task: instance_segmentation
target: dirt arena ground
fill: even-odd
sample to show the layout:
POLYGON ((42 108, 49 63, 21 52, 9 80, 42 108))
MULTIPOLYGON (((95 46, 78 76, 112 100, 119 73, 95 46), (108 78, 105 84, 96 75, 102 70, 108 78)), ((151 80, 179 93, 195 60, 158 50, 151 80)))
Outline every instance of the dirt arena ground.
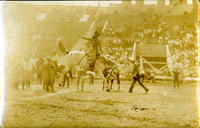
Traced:
POLYGON ((4 125, 6 128, 15 127, 24 127, 28 128, 39 127, 43 128, 47 127, 51 128, 56 127, 60 128, 65 127, 69 128, 74 127, 82 128, 87 127, 97 127, 101 128, 104 127, 108 128, 113 127, 120 128, 118 127, 155 128, 198 128, 198 83, 186 83, 178 89, 173 88, 172 82, 163 81, 155 84, 149 83, 145 83, 150 90, 148 94, 137 84, 134 89, 133 93, 127 93, 131 81, 122 81, 120 91, 116 91, 117 88, 116 83, 112 92, 108 92, 102 91, 102 85, 100 81, 95 81, 95 85, 86 85, 83 92, 76 91, 75 84, 73 84, 68 88, 63 88, 55 87, 55 93, 48 93, 43 91, 41 85, 34 85, 29 89, 21 90, 21 89, 7 93, 4 117, 4 125))

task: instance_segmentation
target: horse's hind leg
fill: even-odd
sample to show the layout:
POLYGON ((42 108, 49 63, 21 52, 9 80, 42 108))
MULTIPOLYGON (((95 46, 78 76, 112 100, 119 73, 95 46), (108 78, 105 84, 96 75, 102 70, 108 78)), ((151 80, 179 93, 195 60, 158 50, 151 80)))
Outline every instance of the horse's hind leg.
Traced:
POLYGON ((120 89, 120 80, 121 79, 117 78, 118 88, 119 91, 120 89))
POLYGON ((25 84, 24 80, 22 83, 22 88, 24 91, 25 84))
POLYGON ((83 91, 85 79, 83 77, 81 80, 81 91, 83 91))
POLYGON ((95 84, 94 83, 94 76, 93 75, 89 75, 90 82, 88 83, 91 85, 95 84))
POLYGON ((70 84, 69 81, 69 77, 67 77, 67 86, 68 88, 70 84))
POLYGON ((65 85, 66 79, 67 81, 67 87, 69 87, 69 78, 67 74, 67 71, 64 75, 64 78, 62 83, 62 87, 66 86, 65 85))
POLYGON ((31 84, 31 80, 28 80, 27 83, 26 87, 27 85, 27 88, 31 89, 30 88, 31 84))
POLYGON ((69 78, 70 77, 66 76, 66 79, 64 83, 63 82, 63 86, 67 80, 67 87, 69 87, 69 78))
POLYGON ((46 92, 48 92, 49 91, 50 83, 51 85, 50 80, 48 80, 46 86, 45 90, 46 88, 46 92))
POLYGON ((46 80, 44 80, 43 83, 43 90, 46 90, 46 80))
POLYGON ((51 88, 51 92, 54 92, 54 80, 51 80, 50 84, 51 88))
POLYGON ((109 80, 106 80, 105 84, 106 82, 106 91, 110 92, 109 84, 109 80))
POLYGON ((72 83, 73 81, 73 77, 71 69, 69 72, 69 76, 71 80, 72 83))
POLYGON ((81 77, 79 72, 77 72, 77 76, 76 80, 77 78, 76 82, 77 90, 79 90, 79 86, 80 78, 81 77))
POLYGON ((112 86, 113 86, 114 79, 111 79, 110 82, 111 86, 110 84, 110 90, 112 90, 112 86))
POLYGON ((103 79, 103 86, 102 90, 104 90, 105 82, 103 79))

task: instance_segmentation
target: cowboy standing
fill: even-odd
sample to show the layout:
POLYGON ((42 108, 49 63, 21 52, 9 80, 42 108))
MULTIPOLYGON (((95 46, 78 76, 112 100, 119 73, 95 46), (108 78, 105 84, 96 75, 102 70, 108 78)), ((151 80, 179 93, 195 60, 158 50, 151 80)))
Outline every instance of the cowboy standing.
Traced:
POLYGON ((134 61, 133 77, 133 79, 129 89, 129 92, 132 93, 133 87, 134 87, 136 82, 138 82, 140 86, 144 87, 143 88, 146 92, 146 93, 150 90, 145 86, 144 86, 142 82, 140 80, 141 75, 139 73, 139 68, 137 64, 136 65, 134 61))

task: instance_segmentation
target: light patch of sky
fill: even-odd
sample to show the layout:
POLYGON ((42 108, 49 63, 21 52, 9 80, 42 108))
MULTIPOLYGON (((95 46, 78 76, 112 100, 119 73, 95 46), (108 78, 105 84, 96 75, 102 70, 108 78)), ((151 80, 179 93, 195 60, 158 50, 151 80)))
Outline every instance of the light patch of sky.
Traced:
POLYGON ((144 0, 144 5, 148 5, 157 4, 157 1, 159 0, 144 0))
POLYGON ((44 1, 46 2, 42 1, 23 1, 23 2, 21 1, 20 3, 28 3, 36 5, 59 5, 74 6, 98 6, 100 4, 102 6, 109 6, 111 4, 121 4, 121 1, 44 1))
POLYGON ((136 0, 131 0, 131 4, 136 4, 136 0))
POLYGON ((165 5, 170 5, 170 0, 165 0, 165 5))
POLYGON ((193 0, 187 0, 187 4, 192 5, 193 0))

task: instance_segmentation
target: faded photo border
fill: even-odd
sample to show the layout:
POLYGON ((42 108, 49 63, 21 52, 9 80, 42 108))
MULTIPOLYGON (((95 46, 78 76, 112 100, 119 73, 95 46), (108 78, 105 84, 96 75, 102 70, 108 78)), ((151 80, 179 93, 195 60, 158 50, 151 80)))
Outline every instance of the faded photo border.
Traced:
MULTIPOLYGON (((4 2, 10 2, 8 1, 1 1, 0 4, 0 41, 0 87, 1 85, 0 90, 1 101, 0 112, 0 124, 3 128, 3 122, 4 113, 5 99, 5 95, 7 95, 5 89, 5 55, 5 46, 6 42, 4 34, 5 34, 5 29, 3 24, 2 7, 4 2)), ((95 6, 106 6, 110 5, 108 3, 112 4, 113 3, 118 3, 116 4, 123 2, 119 0, 113 1, 105 1, 107 0, 99 1, 93 1, 91 0, 89 1, 32 1, 32 5, 33 4, 37 5, 38 2, 40 2, 41 6, 42 4, 46 5, 47 2, 49 3, 49 5, 63 4, 64 5, 70 5, 70 4, 74 6, 95 6)), ((198 42, 200 47, 200 39, 199 41, 200 33, 200 28, 198 25, 198 42)), ((146 4, 156 4, 155 1, 158 2, 155 0, 150 0, 150 3, 147 2, 146 4)), ((198 93, 199 109, 200 107, 200 93, 199 95, 200 87, 198 93)), ((24 2, 18 1, 16 1, 14 2, 28 3, 31 1, 22 1, 24 2)), ((165 0, 165 4, 168 5, 170 0, 165 0)), ((200 60, 200 51, 198 51, 199 58, 198 59, 198 63, 200 60)), ((139 0, 132 0, 133 5, 136 1, 141 1, 139 0)), ((198 10, 198 21, 199 19, 199 8, 198 10)), ((200 73, 199 67, 200 65, 198 65, 198 72, 200 73)), ((199 113, 199 119, 200 117, 200 112, 198 109, 199 113)), ((199 7, 199 2, 198 4, 198 9, 199 7)), ((199 78, 199 74, 198 75, 198 79, 200 79, 199 78)), ((198 83, 199 85, 199 81, 200 80, 198 80, 198 83)), ((41 17, 42 19, 42 16, 41 17)), ((199 122, 200 124, 200 121, 199 122)))

